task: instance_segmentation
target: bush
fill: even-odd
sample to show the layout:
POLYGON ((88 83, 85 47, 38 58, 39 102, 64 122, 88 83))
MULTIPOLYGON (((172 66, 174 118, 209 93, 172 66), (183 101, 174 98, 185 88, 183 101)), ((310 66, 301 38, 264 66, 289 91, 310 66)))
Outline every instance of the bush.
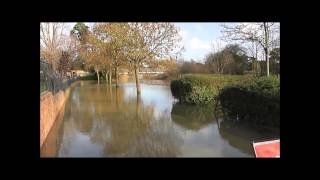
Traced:
POLYGON ((171 90, 174 97, 178 99, 181 103, 192 104, 207 104, 211 102, 213 100, 214 96, 214 89, 209 85, 211 84, 207 84, 205 79, 198 79, 191 77, 193 78, 187 77, 189 78, 184 78, 177 80, 173 80, 171 83, 171 90))
POLYGON ((40 83, 40 93, 44 92, 43 91, 47 90, 47 87, 46 82, 41 80, 40 83))
POLYGON ((80 77, 80 80, 97 80, 97 76, 95 75, 88 75, 90 76, 86 76, 80 77))
POLYGON ((225 88, 220 92, 219 97, 220 102, 223 110, 227 116, 233 119, 237 118, 241 121, 246 122, 257 125, 276 126, 280 126, 280 78, 276 76, 271 76, 269 77, 255 78, 244 83, 231 85, 225 88))
POLYGON ((171 91, 173 96, 178 99, 180 103, 189 104, 208 104, 213 102, 218 95, 221 88, 229 84, 243 80, 245 76, 217 75, 185 75, 183 78, 176 80, 171 81, 171 86, 170 84, 171 91))

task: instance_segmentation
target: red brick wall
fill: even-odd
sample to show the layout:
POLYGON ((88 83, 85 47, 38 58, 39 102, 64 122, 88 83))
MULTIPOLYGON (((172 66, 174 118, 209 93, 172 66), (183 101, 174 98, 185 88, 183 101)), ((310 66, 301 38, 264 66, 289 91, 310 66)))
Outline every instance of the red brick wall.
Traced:
POLYGON ((65 112, 63 109, 65 107, 62 107, 62 109, 56 119, 52 126, 50 130, 50 132, 46 138, 44 143, 42 144, 40 152, 40 157, 56 157, 59 149, 62 137, 61 136, 63 129, 62 125, 63 121, 64 113, 65 112))
POLYGON ((54 95, 50 92, 47 91, 42 94, 41 93, 40 100, 40 147, 41 147, 47 136, 61 110, 63 109, 64 105, 65 102, 68 97, 70 92, 70 88, 68 88, 68 89, 64 91, 60 91, 56 94, 54 95))
POLYGON ((44 140, 48 133, 50 129, 50 127, 53 123, 53 116, 54 112, 53 107, 54 109, 53 101, 53 97, 51 92, 45 91, 40 97, 40 148, 44 141, 44 140))

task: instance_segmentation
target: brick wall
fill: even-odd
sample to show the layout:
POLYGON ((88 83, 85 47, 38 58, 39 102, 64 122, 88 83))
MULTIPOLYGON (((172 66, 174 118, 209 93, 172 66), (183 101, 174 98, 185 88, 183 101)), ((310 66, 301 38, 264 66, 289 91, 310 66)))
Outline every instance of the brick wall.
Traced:
POLYGON ((40 157, 57 157, 58 154, 57 154, 61 144, 63 127, 62 126, 65 111, 63 110, 65 105, 63 105, 62 109, 57 117, 50 130, 50 132, 47 136, 44 142, 41 147, 40 153, 40 157))
POLYGON ((40 96, 40 147, 41 147, 52 127, 60 112, 60 111, 64 109, 64 105, 70 93, 70 89, 73 85, 77 83, 76 81, 71 87, 64 91, 60 91, 54 95, 50 92, 46 91, 40 96))

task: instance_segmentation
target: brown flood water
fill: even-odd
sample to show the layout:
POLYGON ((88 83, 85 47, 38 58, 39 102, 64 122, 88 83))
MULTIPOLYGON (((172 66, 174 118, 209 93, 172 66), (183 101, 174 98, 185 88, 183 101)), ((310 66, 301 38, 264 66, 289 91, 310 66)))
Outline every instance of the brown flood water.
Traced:
POLYGON ((271 132, 264 130, 258 130, 239 125, 231 124, 215 117, 211 107, 188 106, 175 103, 171 93, 170 88, 167 83, 155 82, 149 83, 145 80, 141 86, 141 97, 137 98, 136 91, 134 83, 123 83, 117 88, 114 86, 110 87, 106 84, 102 83, 98 85, 96 81, 82 81, 72 89, 70 96, 65 105, 65 108, 56 122, 41 150, 41 157, 253 157, 254 153, 250 143, 254 140, 264 138, 280 137, 278 133, 271 132))

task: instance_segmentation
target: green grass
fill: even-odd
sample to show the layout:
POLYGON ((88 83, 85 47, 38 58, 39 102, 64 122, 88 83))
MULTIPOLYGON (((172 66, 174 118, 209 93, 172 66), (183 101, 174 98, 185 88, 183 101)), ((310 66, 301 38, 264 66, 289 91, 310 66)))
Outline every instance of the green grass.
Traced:
POLYGON ((40 93, 41 93, 47 89, 46 83, 42 81, 40 81, 40 93))

